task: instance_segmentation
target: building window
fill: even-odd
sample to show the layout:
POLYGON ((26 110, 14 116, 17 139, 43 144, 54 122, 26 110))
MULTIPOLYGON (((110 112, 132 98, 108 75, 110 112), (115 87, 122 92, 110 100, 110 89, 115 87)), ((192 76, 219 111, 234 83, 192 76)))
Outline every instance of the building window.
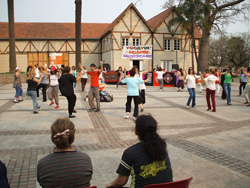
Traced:
POLYGON ((171 40, 169 39, 165 39, 164 42, 164 50, 166 51, 170 51, 171 49, 171 40))
POLYGON ((122 46, 129 46, 129 38, 123 38, 122 41, 122 46))
POLYGON ((140 39, 138 38, 134 38, 133 41, 133 46, 140 46, 140 39))
POLYGON ((180 50, 181 40, 177 39, 175 39, 174 42, 174 50, 180 50))

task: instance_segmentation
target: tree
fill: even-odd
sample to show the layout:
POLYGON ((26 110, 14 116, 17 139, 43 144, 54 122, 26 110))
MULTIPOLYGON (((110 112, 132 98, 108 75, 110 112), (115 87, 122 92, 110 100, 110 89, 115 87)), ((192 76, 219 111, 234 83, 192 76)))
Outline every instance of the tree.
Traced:
POLYGON ((243 35, 244 36, 236 37, 231 37, 227 42, 227 52, 226 56, 228 60, 231 64, 229 66, 238 68, 244 66, 248 66, 248 60, 250 53, 250 51, 249 36, 243 35))
POLYGON ((15 34, 14 17, 14 0, 8 0, 8 9, 9 33, 9 70, 12 74, 13 73, 15 72, 16 64, 16 60, 15 43, 15 34))
POLYGON ((177 23, 181 23, 182 32, 185 33, 189 34, 191 37, 192 59, 192 68, 194 68, 193 51, 195 52, 196 62, 198 61, 198 57, 196 48, 195 41, 194 30, 196 26, 197 28, 197 24, 200 24, 202 20, 202 15, 201 17, 202 12, 201 6, 201 0, 194 0, 193 2, 187 1, 186 1, 181 5, 183 6, 178 6, 175 10, 178 15, 180 15, 180 16, 173 18, 175 19, 170 20, 170 25, 177 23))
POLYGON ((76 53, 75 57, 76 57, 75 61, 77 70, 80 70, 79 63, 80 61, 81 63, 81 18, 82 4, 82 0, 75 0, 76 8, 75 15, 76 13, 75 22, 75 39, 76 49, 76 53))
POLYGON ((250 43, 250 38, 247 34, 243 34, 240 36, 233 36, 229 37, 227 36, 223 36, 216 40, 211 40, 210 48, 209 53, 209 63, 210 65, 219 66, 225 66, 234 67, 238 68, 244 66, 248 66, 248 60, 250 53, 250 46, 249 41, 250 43))
MULTIPOLYGON (((202 8, 203 12, 202 14, 203 18, 202 25, 200 26, 202 34, 202 38, 200 42, 200 46, 198 60, 198 70, 201 71, 205 71, 208 67, 209 54, 208 56, 209 47, 210 35, 213 28, 216 27, 220 30, 220 26, 222 26, 235 19, 235 16, 239 15, 240 13, 244 13, 244 11, 248 9, 246 4, 240 4, 246 0, 225 0, 221 1, 211 0, 202 0, 202 8)), ((167 2, 162 6, 164 7, 168 7, 176 1, 172 0, 170 4, 167 2)), ((185 1, 183 0, 179 0, 179 5, 177 6, 182 6, 185 1)), ((195 0, 185 0, 191 2, 195 2, 195 0)))
POLYGON ((215 66, 220 67, 227 66, 228 64, 228 60, 226 56, 227 49, 227 45, 228 37, 226 36, 221 36, 221 37, 215 40, 212 39, 210 44, 209 51, 209 65, 211 66, 215 66))

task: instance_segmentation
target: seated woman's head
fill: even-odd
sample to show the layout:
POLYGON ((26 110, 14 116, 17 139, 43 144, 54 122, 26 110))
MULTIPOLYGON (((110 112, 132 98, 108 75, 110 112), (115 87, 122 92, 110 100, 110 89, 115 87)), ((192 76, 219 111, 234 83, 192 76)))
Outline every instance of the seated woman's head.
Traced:
POLYGON ((135 132, 141 142, 142 141, 144 144, 144 150, 145 152, 148 156, 151 161, 161 161, 165 159, 166 153, 166 142, 160 137, 156 131, 157 131, 157 121, 150 115, 142 115, 137 117, 135 124, 135 132))
POLYGON ((56 149, 62 150, 71 148, 71 144, 74 142, 75 134, 75 127, 74 123, 69 119, 67 118, 58 118, 51 126, 51 138, 52 142, 56 145, 56 149))

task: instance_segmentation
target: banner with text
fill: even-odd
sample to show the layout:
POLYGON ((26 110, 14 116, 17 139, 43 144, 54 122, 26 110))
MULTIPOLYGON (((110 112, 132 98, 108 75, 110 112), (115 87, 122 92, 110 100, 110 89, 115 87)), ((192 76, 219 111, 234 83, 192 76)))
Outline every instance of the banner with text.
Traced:
POLYGON ((152 45, 148 45, 144 46, 124 46, 123 49, 123 53, 122 58, 125 59, 152 59, 152 45))

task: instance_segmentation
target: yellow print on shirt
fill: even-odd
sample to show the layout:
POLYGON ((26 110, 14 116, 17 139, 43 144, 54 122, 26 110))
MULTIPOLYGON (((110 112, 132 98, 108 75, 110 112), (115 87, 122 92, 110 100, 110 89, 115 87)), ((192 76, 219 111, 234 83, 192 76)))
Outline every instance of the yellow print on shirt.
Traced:
POLYGON ((147 178, 151 176, 156 176, 158 172, 166 169, 167 167, 165 163, 165 160, 160 162, 158 161, 153 161, 155 162, 148 164, 150 165, 142 166, 141 167, 141 171, 139 175, 144 178, 147 178))

